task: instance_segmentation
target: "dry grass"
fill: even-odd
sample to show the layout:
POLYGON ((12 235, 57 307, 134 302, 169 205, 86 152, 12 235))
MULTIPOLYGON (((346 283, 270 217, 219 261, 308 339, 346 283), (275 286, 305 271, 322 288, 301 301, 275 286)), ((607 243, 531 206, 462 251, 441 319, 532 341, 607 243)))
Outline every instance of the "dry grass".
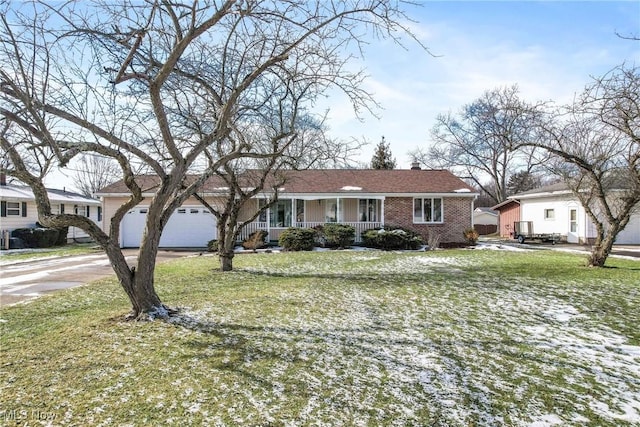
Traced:
POLYGON ((165 303, 181 307, 181 315, 169 323, 127 323, 119 320, 129 306, 114 280, 105 280, 47 297, 26 305, 1 309, 0 414, 5 425, 15 425, 22 415, 31 424, 70 425, 434 425, 438 426, 637 425, 640 421, 640 313, 640 262, 611 259, 611 269, 585 269, 583 257, 552 252, 498 252, 473 250, 417 253, 337 252, 244 255, 236 257, 236 272, 217 273, 213 256, 184 259, 159 266, 156 284, 165 303))

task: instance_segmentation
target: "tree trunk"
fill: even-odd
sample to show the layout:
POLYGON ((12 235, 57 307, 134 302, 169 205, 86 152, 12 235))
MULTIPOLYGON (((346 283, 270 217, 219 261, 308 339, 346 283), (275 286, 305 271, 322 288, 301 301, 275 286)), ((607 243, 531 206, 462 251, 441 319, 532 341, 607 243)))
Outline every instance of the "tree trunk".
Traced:
POLYGON ((608 230, 610 231, 605 235, 599 235, 597 238, 595 243, 592 247, 591 253, 588 259, 587 265, 591 267, 604 267, 606 261, 611 252, 612 247, 616 237, 617 233, 612 233, 612 230, 608 230))
POLYGON ((157 250, 152 250, 141 248, 138 257, 137 269, 131 268, 132 286, 132 290, 130 298, 132 305, 132 311, 128 317, 132 319, 141 320, 152 320, 156 318, 167 318, 171 311, 161 303, 161 301, 155 290, 155 283, 154 278, 157 250))
POLYGON ((163 304, 155 291, 154 276, 159 239, 154 242, 154 237, 144 240, 139 250, 137 265, 130 268, 118 244, 111 244, 105 249, 118 279, 128 297, 132 307, 131 311, 125 318, 129 320, 153 320, 157 318, 165 319, 176 312, 163 304))
POLYGON ((233 269, 233 260, 234 254, 233 250, 229 251, 225 251, 225 253, 220 252, 219 255, 220 263, 221 267, 221 271, 225 272, 228 271, 232 271, 233 269))
POLYGON ((219 238, 218 245, 218 252, 220 263, 220 269, 224 272, 233 270, 233 263, 235 243, 235 234, 231 229, 231 227, 226 227, 222 224, 219 223, 218 234, 219 238))

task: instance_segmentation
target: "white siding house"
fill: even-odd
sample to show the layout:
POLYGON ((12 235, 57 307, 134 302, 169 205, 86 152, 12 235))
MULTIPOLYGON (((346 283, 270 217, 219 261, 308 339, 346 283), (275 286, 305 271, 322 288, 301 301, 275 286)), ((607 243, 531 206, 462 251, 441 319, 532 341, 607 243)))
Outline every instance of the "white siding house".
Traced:
MULTIPOLYGON (((509 198, 520 202, 520 220, 533 222, 533 232, 537 234, 559 234, 570 243, 588 243, 596 237, 595 227, 577 198, 568 190, 564 184, 557 184, 514 195, 509 198)), ((616 244, 640 244, 640 206, 624 230, 617 236, 616 244)))
MULTIPOLYGON (((18 228, 35 228, 38 221, 38 214, 34 195, 29 186, 6 184, 0 186, 0 229, 3 237, 6 233, 18 228)), ((64 213, 73 213, 87 216, 100 226, 102 221, 102 208, 99 200, 88 198, 79 194, 62 190, 48 189, 48 196, 52 206, 53 214, 64 213)), ((90 239, 84 231, 75 227, 69 227, 67 241, 86 241, 90 239)))
POLYGON ((474 213, 473 216, 474 220, 474 224, 478 225, 496 225, 497 227, 498 221, 498 212, 488 207, 479 207, 474 209, 474 213))

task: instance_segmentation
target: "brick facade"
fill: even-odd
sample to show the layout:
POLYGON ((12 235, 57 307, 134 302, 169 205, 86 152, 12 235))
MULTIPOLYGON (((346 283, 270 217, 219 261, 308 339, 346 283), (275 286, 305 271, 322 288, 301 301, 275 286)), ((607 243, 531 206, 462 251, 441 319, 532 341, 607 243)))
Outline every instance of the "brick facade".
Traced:
POLYGON ((443 200, 444 205, 443 222, 436 224, 416 224, 413 220, 413 198, 405 197, 386 197, 384 207, 384 221, 386 225, 399 226, 413 230, 422 235, 423 239, 427 240, 429 233, 435 233, 440 235, 440 242, 445 243, 461 243, 466 242, 462 232, 468 228, 472 228, 472 208, 473 198, 467 197, 444 197, 443 200))

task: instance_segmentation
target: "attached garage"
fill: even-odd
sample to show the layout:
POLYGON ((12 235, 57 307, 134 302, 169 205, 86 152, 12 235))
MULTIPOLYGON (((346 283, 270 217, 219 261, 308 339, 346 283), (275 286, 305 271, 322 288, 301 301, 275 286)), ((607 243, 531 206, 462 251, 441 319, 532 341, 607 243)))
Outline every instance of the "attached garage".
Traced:
POLYGON ((631 218, 627 225, 618 235, 616 239, 616 244, 640 244, 640 213, 635 213, 631 218))
MULTIPOLYGON (((215 216, 201 206, 183 206, 173 213, 163 231, 160 241, 160 247, 167 248, 185 247, 202 248, 206 247, 209 241, 216 238, 216 223, 215 216)), ((148 207, 138 206, 128 212, 122 220, 121 229, 121 246, 125 248, 135 248, 139 247, 146 221, 148 207)))

